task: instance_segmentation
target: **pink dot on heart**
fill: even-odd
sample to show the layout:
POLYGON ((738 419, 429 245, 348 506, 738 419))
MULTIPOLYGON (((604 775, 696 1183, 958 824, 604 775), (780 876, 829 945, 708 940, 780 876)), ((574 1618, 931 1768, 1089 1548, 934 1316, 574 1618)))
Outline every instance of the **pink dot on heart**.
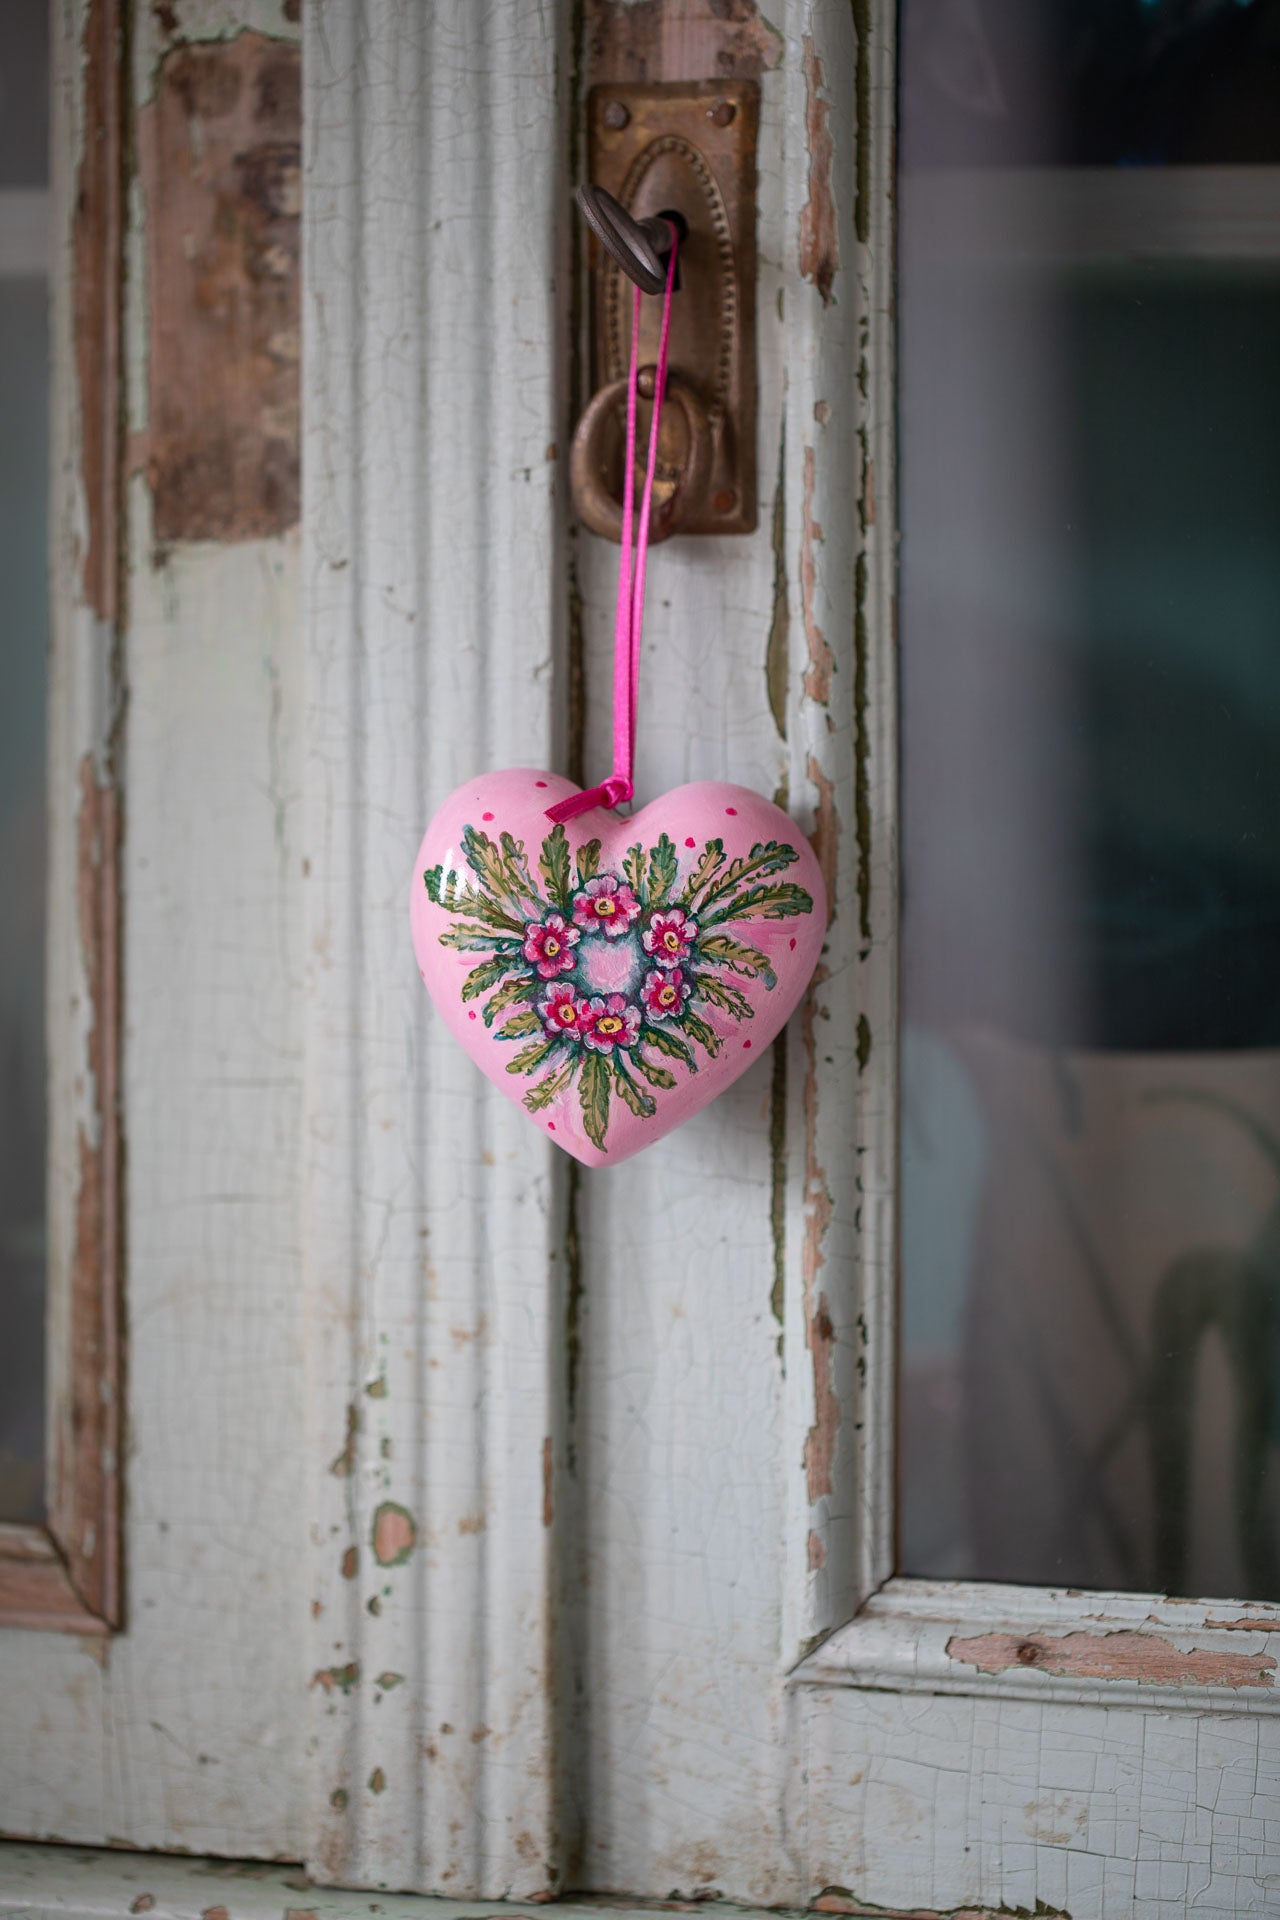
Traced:
POLYGON ((748 1039, 743 1041, 743 1046, 745 1050, 749 1050, 753 1043, 748 1039))
POLYGON ((733 807, 726 807, 726 814, 730 816, 735 816, 737 813, 737 809, 733 807))
POLYGON ((484 812, 482 815, 482 819, 486 822, 491 822, 494 818, 493 812, 484 812))
POLYGON ((476 1019, 477 1015, 475 1010, 469 1010, 468 1018, 474 1021, 476 1019))
POLYGON ((796 946, 796 940, 794 937, 790 939, 790 949, 794 950, 796 946))
POLYGON ((556 1131, 555 1122, 548 1121, 548 1127, 550 1131, 556 1131))
POLYGON ((547 785, 547 781, 539 780, 534 783, 537 789, 545 789, 547 785))
POLYGON ((691 848, 695 847, 696 843, 695 839, 692 837, 686 837, 685 844, 687 848, 691 848))

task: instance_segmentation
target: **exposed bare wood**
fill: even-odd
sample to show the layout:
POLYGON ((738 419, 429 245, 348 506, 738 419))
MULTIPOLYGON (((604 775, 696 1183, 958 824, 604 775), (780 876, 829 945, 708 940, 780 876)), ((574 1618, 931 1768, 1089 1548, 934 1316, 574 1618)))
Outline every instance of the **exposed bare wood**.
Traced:
POLYGON ((101 1615, 89 1609, 74 1588, 66 1565, 45 1529, 19 1526, 0 1525, 0 1626, 86 1635, 106 1634, 108 1627, 101 1615))
POLYGON ((756 77, 781 63, 785 39, 753 0, 588 0, 587 17, 588 61, 593 81, 666 81, 756 77))
POLYGON ((150 317, 148 466, 157 540, 241 540, 279 535, 297 522, 299 507, 300 48, 260 33, 247 31, 229 40, 173 48, 158 65, 155 95, 138 116, 138 152, 147 223, 150 317))

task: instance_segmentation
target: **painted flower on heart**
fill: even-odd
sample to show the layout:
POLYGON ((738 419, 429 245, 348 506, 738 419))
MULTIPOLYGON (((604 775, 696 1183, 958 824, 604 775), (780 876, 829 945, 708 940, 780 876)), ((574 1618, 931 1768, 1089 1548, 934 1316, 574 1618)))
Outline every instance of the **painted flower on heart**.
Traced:
POLYGON ((524 844, 505 832, 496 840, 468 824, 456 866, 431 868, 424 876, 429 898, 451 917, 439 941, 470 959, 459 992, 500 1042, 518 1043, 506 1070, 529 1080, 523 1103, 534 1114, 576 1097, 585 1137, 604 1151, 614 1099, 641 1120, 657 1112, 657 1098, 718 1053, 735 1029, 754 1018, 755 1006, 740 981, 768 993, 777 983, 767 953, 749 942, 749 921, 775 921, 813 912, 808 891, 778 876, 800 856, 792 845, 771 840, 729 859, 721 840, 709 840, 683 858, 665 833, 652 848, 636 843, 611 869, 602 869, 598 839, 572 849, 562 824, 541 843, 535 880, 524 844))
POLYGON ((642 946, 660 968, 675 968, 680 966, 692 947, 698 931, 697 922, 691 919, 681 907, 674 907, 667 911, 653 914, 642 936, 642 946))
POLYGON ((615 994, 603 999, 597 998, 588 1003, 590 1026, 582 1033, 586 1046, 603 1053, 612 1051, 616 1047, 630 1048, 638 1037, 641 1021, 641 1009, 621 995, 615 994))
POLYGON ((640 914, 641 907, 631 888, 612 873, 591 878, 573 900, 573 915, 577 928, 589 932, 601 932, 611 939, 620 937, 640 914))
POLYGON ((539 976, 547 980, 572 969, 575 964, 574 950, 582 935, 577 927, 569 925, 561 913, 553 912, 544 921, 531 921, 526 924, 523 957, 534 965, 539 976))
POLYGON ((587 1003, 579 998, 573 986, 561 981, 549 987, 538 1002, 537 1011, 547 1033, 559 1037, 564 1035, 581 1039, 589 1030, 595 1018, 587 1003))
POLYGON ((678 1017, 693 990, 691 984, 681 973, 667 969, 655 969, 646 976, 641 986, 641 998, 648 1017, 655 1020, 668 1020, 678 1017))

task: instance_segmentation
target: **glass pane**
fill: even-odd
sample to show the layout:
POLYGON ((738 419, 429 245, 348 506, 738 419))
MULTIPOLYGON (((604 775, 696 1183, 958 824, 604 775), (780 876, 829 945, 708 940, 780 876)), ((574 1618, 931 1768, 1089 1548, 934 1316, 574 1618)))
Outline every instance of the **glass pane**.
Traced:
POLYGON ((4 689, 0 704, 0 883, 6 910, 0 917, 0 1521, 39 1520, 44 1514, 45 1137, 44 950, 46 838, 45 775, 46 658, 48 625, 46 502, 48 480, 47 163, 47 0, 11 3, 0 53, 0 422, 0 612, 4 689))
POLYGON ((1265 0, 904 0, 899 217, 904 1018, 901 1569, 908 1574, 1280 1599, 1280 340, 1280 7, 1265 0))

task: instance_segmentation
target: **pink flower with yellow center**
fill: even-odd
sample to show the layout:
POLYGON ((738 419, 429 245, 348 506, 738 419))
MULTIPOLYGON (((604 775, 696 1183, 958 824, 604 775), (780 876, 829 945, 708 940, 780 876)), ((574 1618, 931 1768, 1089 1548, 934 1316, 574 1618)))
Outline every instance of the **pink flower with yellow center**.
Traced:
POLYGON ((596 998, 587 1003, 587 1010, 593 1019, 590 1029, 584 1030, 582 1036, 587 1046, 604 1054, 617 1047, 631 1047, 639 1036, 641 1017, 640 1008, 623 996, 614 994, 604 998, 596 998))
POLYGON ((607 874, 589 880, 573 900, 573 915, 576 926, 584 931, 602 932, 611 939, 623 934, 640 913, 640 905, 630 887, 619 881, 615 875, 607 874))
POLYGON ((676 907, 663 912, 655 913, 642 936, 642 946, 660 968, 673 968, 680 966, 691 948, 698 932, 697 922, 688 916, 682 908, 676 907))
POLYGON ((678 1017, 692 991, 691 983, 678 972, 655 969, 646 976, 641 988, 641 997, 651 1020, 660 1020, 678 1017))
POLYGON ((559 982, 547 988, 538 1003, 537 1011, 548 1036, 582 1038, 589 1031, 594 1019, 586 1002, 579 999, 571 985, 559 982))
POLYGON ((526 923, 523 951, 524 958, 535 965, 538 975, 544 979, 550 979, 563 972, 571 970, 575 963, 573 951, 581 937, 579 930, 569 924, 561 913, 549 914, 545 921, 526 923))

